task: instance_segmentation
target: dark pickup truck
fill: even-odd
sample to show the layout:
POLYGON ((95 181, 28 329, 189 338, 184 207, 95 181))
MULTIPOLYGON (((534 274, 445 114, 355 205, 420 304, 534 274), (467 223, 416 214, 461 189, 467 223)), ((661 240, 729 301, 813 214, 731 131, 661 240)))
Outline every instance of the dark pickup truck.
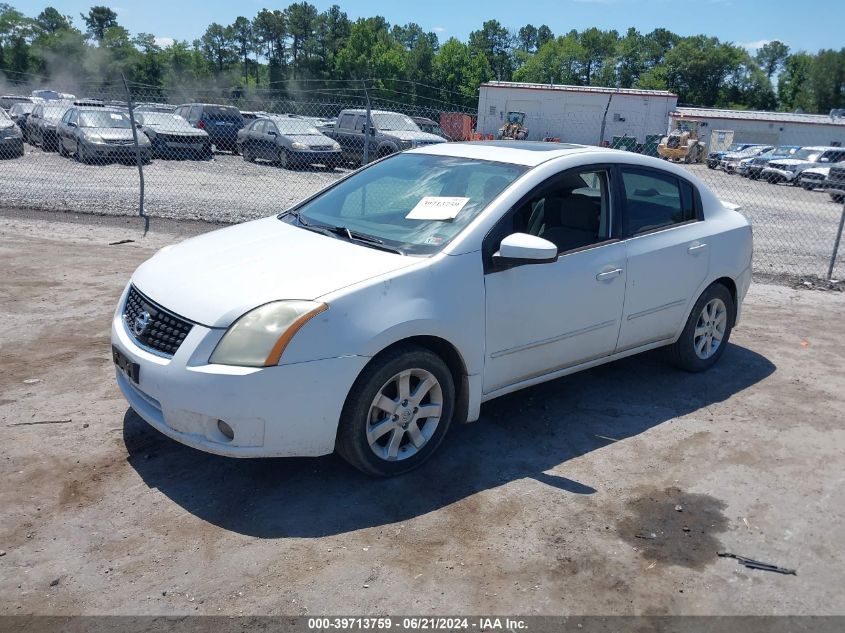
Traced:
MULTIPOLYGON (((371 110, 371 120, 366 137, 368 141, 368 159, 374 160, 402 150, 446 141, 442 137, 422 131, 410 117, 400 113, 378 110, 371 110)), ((344 160, 359 164, 363 164, 366 114, 365 109, 348 109, 340 112, 334 125, 319 128, 322 133, 336 141, 341 145, 344 160)))

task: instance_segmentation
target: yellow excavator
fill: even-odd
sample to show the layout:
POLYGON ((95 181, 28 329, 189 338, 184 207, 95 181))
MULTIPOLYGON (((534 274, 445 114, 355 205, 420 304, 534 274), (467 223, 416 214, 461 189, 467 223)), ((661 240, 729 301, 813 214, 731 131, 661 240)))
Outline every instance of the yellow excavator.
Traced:
POLYGON ((506 122, 498 131, 498 139, 524 140, 528 137, 529 130, 524 127, 525 113, 522 112, 511 111, 507 113, 506 122))
POLYGON ((681 120, 677 122, 677 127, 666 136, 664 136, 658 146, 657 151, 660 156, 666 160, 687 163, 697 163, 704 157, 705 144, 699 140, 698 132, 700 121, 681 120))

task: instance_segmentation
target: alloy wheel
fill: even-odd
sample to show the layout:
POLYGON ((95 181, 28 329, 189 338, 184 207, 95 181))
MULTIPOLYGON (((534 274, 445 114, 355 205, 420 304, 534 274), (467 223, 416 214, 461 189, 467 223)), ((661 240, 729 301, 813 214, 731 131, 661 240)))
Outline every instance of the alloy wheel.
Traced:
POLYGON ((693 337, 693 342, 696 355, 703 360, 708 359, 714 355, 720 346, 725 335, 727 327, 727 308, 721 298, 714 298, 705 305, 697 320, 693 337))
POLYGON ((388 380, 377 393, 369 409, 366 431, 368 444, 377 457, 387 461, 396 461, 406 459, 418 453, 428 442, 434 434, 440 421, 443 405, 443 393, 440 383, 432 373, 423 369, 415 368, 401 371, 388 380))

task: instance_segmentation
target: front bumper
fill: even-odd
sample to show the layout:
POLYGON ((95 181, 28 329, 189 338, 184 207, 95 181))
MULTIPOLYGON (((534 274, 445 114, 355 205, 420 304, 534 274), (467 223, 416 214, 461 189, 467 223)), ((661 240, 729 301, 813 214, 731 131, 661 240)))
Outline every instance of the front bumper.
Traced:
POLYGON ((17 137, 10 137, 0 138, 0 155, 5 156, 17 156, 23 153, 24 149, 23 138, 19 136, 17 137))
POLYGON ((234 457, 318 456, 333 452, 339 418, 347 395, 354 381, 370 358, 359 356, 349 356, 264 368, 240 367, 208 364, 208 358, 225 331, 195 325, 172 358, 166 358, 139 347, 125 325, 122 317, 123 297, 112 324, 112 344, 131 361, 140 365, 139 384, 134 383, 117 368, 117 383, 132 408, 150 425, 180 443, 211 453, 234 457), (230 440, 218 429, 218 420, 224 420, 234 431, 234 438, 230 440))
MULTIPOLYGON (((93 143, 88 143, 84 144, 86 155, 96 158, 123 159, 135 159, 136 153, 134 144, 126 145, 116 145, 93 143)), ((148 146, 140 146, 140 153, 143 160, 148 160, 151 154, 151 148, 148 146)))
POLYGON ((341 150, 333 151, 297 150, 291 150, 290 155, 294 160, 304 164, 311 164, 316 163, 329 165, 338 162, 341 157, 341 150))

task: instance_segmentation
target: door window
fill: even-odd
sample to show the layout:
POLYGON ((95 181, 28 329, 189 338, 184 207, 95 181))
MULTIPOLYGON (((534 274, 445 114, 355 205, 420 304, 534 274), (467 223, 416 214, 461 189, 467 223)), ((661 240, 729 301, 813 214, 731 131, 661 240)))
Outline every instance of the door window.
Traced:
POLYGON ((356 116, 355 114, 345 114, 341 116, 339 123, 339 128, 347 130, 353 130, 354 128, 356 116))
POLYGON ((252 125, 251 130, 253 133, 260 134, 264 134, 266 125, 266 120, 261 120, 259 119, 252 125))
POLYGON ((359 115, 356 120, 355 123, 355 131, 359 132, 363 132, 364 127, 364 123, 366 119, 366 115, 359 115))
POLYGON ((560 253, 583 248, 603 242, 610 238, 611 210, 608 171, 601 169, 590 169, 582 171, 571 171, 554 177, 523 201, 512 215, 507 231, 502 238, 511 233, 520 232, 538 236, 555 243, 560 253))
POLYGON ((621 168, 626 210, 626 234, 630 236, 691 221, 698 219, 697 214, 696 195, 691 184, 670 174, 656 171, 633 168, 621 168))

